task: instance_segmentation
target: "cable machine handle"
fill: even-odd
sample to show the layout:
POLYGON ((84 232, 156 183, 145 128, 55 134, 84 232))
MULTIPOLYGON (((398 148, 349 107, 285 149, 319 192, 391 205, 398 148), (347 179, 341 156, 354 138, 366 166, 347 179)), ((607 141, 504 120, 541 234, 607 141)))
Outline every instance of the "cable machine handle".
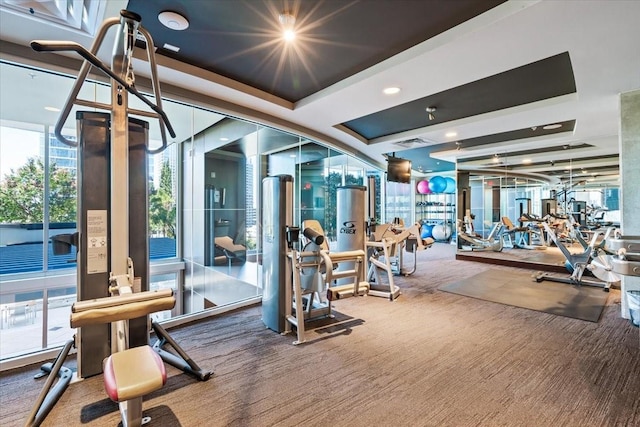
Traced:
MULTIPOLYGON (((156 65, 154 55, 155 50, 151 35, 141 27, 137 28, 147 40, 147 50, 152 72, 153 91, 159 105, 154 104, 142 94, 133 86, 116 74, 94 54, 97 50, 107 30, 111 26, 120 22, 116 17, 105 22, 101 28, 93 46, 91 52, 78 43, 65 41, 51 41, 35 40, 30 43, 33 50, 40 52, 74 51, 85 59, 76 83, 71 95, 67 101, 55 129, 55 135, 59 140, 72 147, 77 147, 78 143, 66 139, 62 134, 62 128, 68 117, 81 85, 84 81, 89 70, 87 62, 102 71, 119 84, 130 93, 137 97, 156 113, 161 122, 162 146, 156 150, 149 150, 150 153, 154 154, 165 149, 167 145, 164 129, 168 130, 172 138, 176 138, 176 134, 168 119, 166 114, 161 107, 161 97, 155 71, 156 65)), ((122 20, 131 19, 135 16, 129 11, 121 11, 122 20)), ((103 104, 97 103, 92 106, 98 108, 104 108, 103 104)))

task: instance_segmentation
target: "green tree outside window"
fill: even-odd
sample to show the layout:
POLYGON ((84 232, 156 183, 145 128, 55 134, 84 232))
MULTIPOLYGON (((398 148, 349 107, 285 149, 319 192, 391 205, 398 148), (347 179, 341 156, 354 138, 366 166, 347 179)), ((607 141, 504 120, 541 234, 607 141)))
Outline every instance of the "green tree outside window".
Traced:
POLYGON ((168 161, 165 161, 162 166, 160 178, 159 189, 151 189, 149 200, 149 226, 151 234, 160 234, 165 237, 175 238, 176 208, 175 200, 173 193, 172 172, 168 161))
MULTIPOLYGON (((35 157, 27 159, 27 163, 3 177, 0 183, 0 223, 42 223, 44 212, 44 165, 42 159, 35 157)), ((77 192, 75 176, 68 170, 59 168, 53 163, 49 169, 49 222, 76 222, 76 196, 77 192)))

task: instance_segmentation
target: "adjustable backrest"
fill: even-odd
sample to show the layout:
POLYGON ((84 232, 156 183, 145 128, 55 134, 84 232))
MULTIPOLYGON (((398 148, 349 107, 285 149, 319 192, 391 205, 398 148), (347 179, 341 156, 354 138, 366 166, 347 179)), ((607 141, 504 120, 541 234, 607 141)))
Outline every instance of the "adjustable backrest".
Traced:
POLYGON ((516 228, 510 219, 511 218, 506 217, 502 217, 502 222, 507 229, 510 230, 514 228, 516 228))

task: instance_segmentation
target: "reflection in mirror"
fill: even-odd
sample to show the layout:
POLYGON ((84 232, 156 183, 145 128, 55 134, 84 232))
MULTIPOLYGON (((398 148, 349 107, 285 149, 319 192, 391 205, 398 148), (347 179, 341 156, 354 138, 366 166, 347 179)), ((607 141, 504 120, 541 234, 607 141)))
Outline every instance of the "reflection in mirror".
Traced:
POLYGON ((580 238, 588 241, 594 230, 618 225, 618 187, 612 188, 605 184, 590 185, 587 180, 552 183, 547 177, 504 170, 459 170, 457 171, 458 181, 458 259, 463 259, 567 273, 565 266, 566 258, 554 243, 543 223, 547 224, 558 239, 572 251, 575 245, 578 252, 584 250, 579 246, 580 238))

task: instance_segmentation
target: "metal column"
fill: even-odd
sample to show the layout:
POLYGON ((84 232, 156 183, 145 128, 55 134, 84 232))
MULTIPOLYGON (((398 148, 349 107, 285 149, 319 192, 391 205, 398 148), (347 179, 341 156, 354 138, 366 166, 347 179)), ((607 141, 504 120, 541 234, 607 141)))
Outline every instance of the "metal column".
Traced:
MULTIPOLYGON (((366 218, 366 193, 367 189, 365 186, 351 185, 337 187, 337 212, 336 216, 337 224, 337 251, 340 252, 356 250, 365 250, 366 218)), ((355 268, 355 262, 344 262, 339 265, 338 270, 347 270, 355 268)), ((339 279, 338 284, 350 283, 351 279, 339 279)), ((359 280, 363 281, 365 277, 360 277, 359 280)))
POLYGON ((288 247, 286 237, 286 227, 293 223, 293 177, 289 175, 280 175, 263 178, 262 197, 263 202, 262 217, 263 224, 262 231, 263 250, 262 255, 263 283, 262 320, 267 327, 277 332, 284 332, 286 324, 286 306, 291 304, 291 283, 292 277, 291 264, 287 256, 288 247))

